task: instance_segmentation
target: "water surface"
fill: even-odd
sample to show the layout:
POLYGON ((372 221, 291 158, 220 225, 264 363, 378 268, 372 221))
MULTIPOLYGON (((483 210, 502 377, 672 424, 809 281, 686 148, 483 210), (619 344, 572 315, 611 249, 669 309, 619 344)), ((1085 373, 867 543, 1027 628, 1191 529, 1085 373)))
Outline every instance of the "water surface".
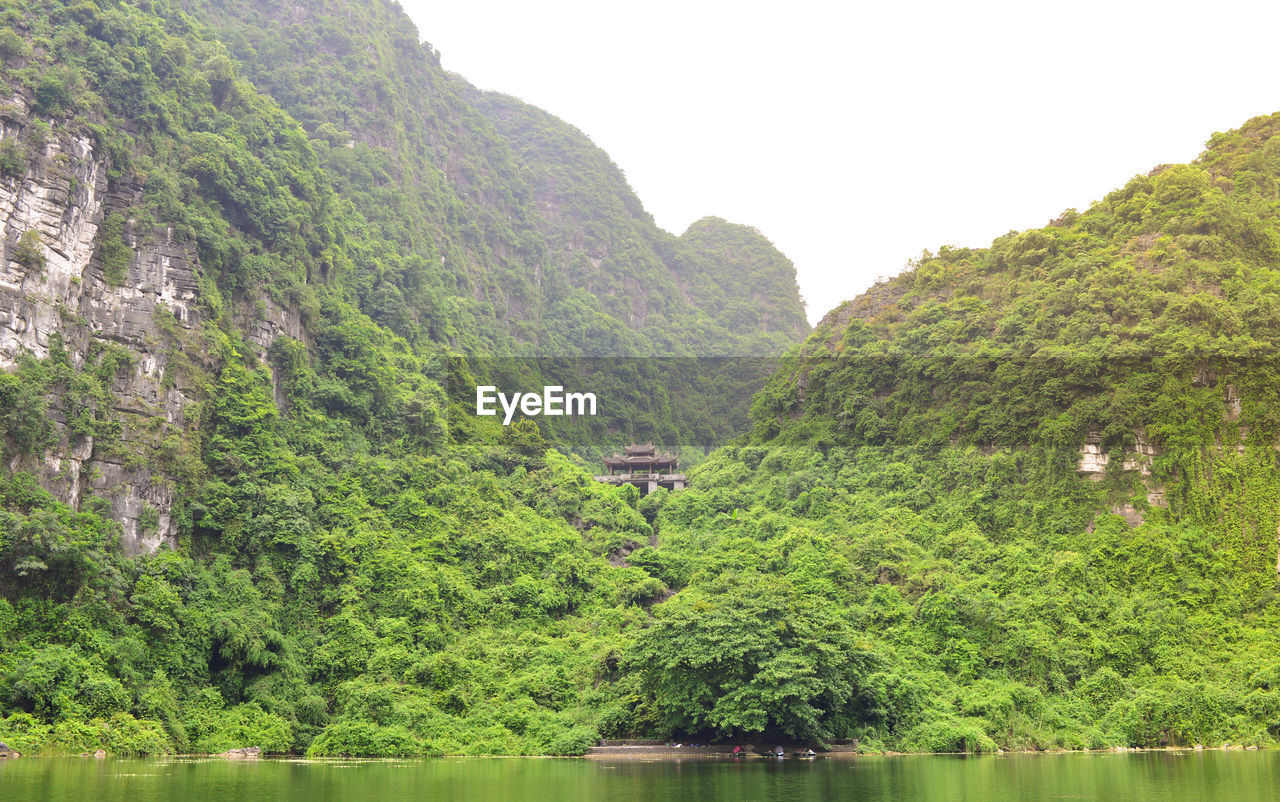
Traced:
POLYGON ((312 761, 290 760, 22 758, 0 762, 0 800, 96 800, 110 802, 281 800, 307 802, 338 799, 359 802, 411 800, 559 800, 604 799, 619 802, 655 802, 659 800, 863 800, 1170 800, 1271 800, 1280 797, 1280 751, 1244 752, 1207 751, 1027 755, 850 757, 773 761, 767 759, 662 761, 559 759, 442 759, 403 761, 312 761))

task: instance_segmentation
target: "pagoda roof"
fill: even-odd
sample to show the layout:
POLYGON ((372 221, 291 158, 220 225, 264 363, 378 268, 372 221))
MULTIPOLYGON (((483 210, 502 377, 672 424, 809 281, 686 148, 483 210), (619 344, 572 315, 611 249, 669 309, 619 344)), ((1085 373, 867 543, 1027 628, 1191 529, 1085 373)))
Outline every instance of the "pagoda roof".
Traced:
POLYGON ((664 466, 673 466, 677 465, 677 458, 673 455, 665 452, 658 454, 621 455, 617 454, 605 458, 604 462, 607 466, 614 467, 649 466, 659 467, 664 466))

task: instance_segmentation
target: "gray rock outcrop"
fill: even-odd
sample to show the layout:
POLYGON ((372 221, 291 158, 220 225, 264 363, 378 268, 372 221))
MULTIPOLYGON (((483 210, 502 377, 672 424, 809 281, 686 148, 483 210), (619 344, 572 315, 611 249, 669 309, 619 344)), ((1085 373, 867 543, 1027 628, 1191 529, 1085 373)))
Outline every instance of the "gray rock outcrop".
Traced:
POLYGON ((31 471, 59 499, 77 509, 89 493, 107 499, 123 528, 122 548, 130 552, 152 551, 174 538, 172 484, 157 467, 156 456, 165 437, 183 430, 193 396, 180 371, 170 370, 173 358, 194 335, 201 320, 196 307, 200 269, 191 246, 176 240, 172 229, 158 228, 129 214, 141 197, 141 187, 126 180, 108 182, 109 160, 95 152, 93 140, 52 125, 47 132, 26 117, 26 100, 19 94, 9 98, 0 123, 0 135, 25 147, 26 166, 21 175, 0 176, 0 224, 5 242, 0 267, 0 368, 13 369, 24 355, 45 359, 58 337, 73 367, 81 370, 112 351, 125 354, 110 379, 110 409, 94 410, 98 416, 119 422, 120 435, 109 442, 69 430, 66 419, 80 411, 61 408, 68 399, 51 396, 48 414, 56 439, 42 454, 10 456, 8 468, 31 471), (121 237, 129 252, 127 273, 116 287, 104 275, 98 245, 101 223, 113 211, 126 218, 121 237), (23 258, 21 246, 37 243, 39 259, 23 258))

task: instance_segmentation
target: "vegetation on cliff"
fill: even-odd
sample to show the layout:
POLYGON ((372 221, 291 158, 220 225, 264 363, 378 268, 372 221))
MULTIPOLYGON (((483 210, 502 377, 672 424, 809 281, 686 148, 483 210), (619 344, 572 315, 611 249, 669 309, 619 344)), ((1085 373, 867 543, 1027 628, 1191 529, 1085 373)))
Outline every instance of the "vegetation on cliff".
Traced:
POLYGON ((1280 250, 1274 152, 1279 115, 1215 136, 1195 164, 1159 167, 1081 212, 1069 211, 1042 229, 1010 233, 984 249, 947 248, 924 256, 908 272, 835 309, 753 401, 754 433, 700 466, 691 489, 670 499, 657 517, 665 560, 685 559, 700 625, 688 628, 684 606, 666 603, 637 643, 649 660, 656 647, 696 650, 681 665, 688 669, 734 646, 734 638, 706 631, 742 610, 741 591, 768 581, 772 597, 805 599, 798 608, 825 611, 833 633, 847 632, 843 651, 810 647, 808 665, 794 667, 785 644, 759 646, 746 688, 787 676, 790 696, 771 689, 771 703, 691 705, 682 676, 651 671, 630 679, 637 718, 657 726, 734 728, 762 711, 784 731, 796 710, 821 710, 806 731, 896 749, 928 750, 1273 743, 1280 734, 1276 693, 1277 553, 1280 513, 1280 250), (821 695, 842 687, 829 672, 847 670, 831 655, 867 654, 841 704, 821 695))
MULTIPOLYGON (((1275 742, 1280 736, 1276 577, 1279 298, 1276 117, 1215 137, 1198 163, 1163 168, 1044 228, 1008 235, 984 250, 947 248, 829 315, 754 398, 754 429, 695 468, 691 490, 644 495, 591 482, 592 466, 555 450, 531 421, 503 428, 450 402, 449 384, 473 379, 450 353, 763 354, 806 333, 791 266, 755 231, 707 218, 676 238, 656 229, 607 157, 571 127, 513 99, 480 93, 446 72, 391 3, 6 2, 0 39, 7 93, 0 175, 21 181, 50 136, 87 134, 109 159, 112 187, 133 200, 104 216, 94 262, 115 284, 127 265, 131 219, 167 226, 200 257, 199 328, 180 331, 158 310, 176 381, 193 397, 184 427, 147 452, 130 452, 111 395, 132 356, 115 342, 72 356, 59 340, 0 376, 5 463, 45 456, 58 428, 122 460, 147 461, 178 488, 176 548, 126 557, 109 503, 91 495, 64 504, 20 470, 0 478, 0 739, 21 751, 218 752, 238 745, 317 755, 576 754, 599 737, 858 739, 869 748, 940 750, 1275 742), (276 337, 262 359, 242 329, 265 297, 300 316, 304 338, 276 337), (1082 474, 1081 445, 1097 448, 1082 474)), ((724 410, 697 409, 683 431, 715 439, 724 410)))
MULTIPOLYGON (((177 549, 134 558, 120 552, 121 529, 109 502, 90 496, 58 501, 21 471, 8 476, 0 551, 0 679, 5 737, 22 751, 108 749, 127 752, 215 751, 252 742, 270 751, 372 754, 578 752, 595 736, 596 676, 615 631, 636 624, 665 587, 642 570, 612 567, 604 556, 651 534, 632 497, 591 483, 585 468, 553 452, 530 423, 503 430, 448 404, 449 383, 471 379, 451 353, 768 353, 806 330, 790 264, 754 233, 711 220, 704 225, 752 241, 753 250, 718 268, 651 223, 613 165, 576 130, 507 99, 484 97, 443 71, 400 12, 388 4, 289 6, 313 16, 247 54, 235 28, 268 29, 267 6, 182 9, 170 3, 12 2, 4 4, 4 172, 9 188, 70 165, 48 157, 48 142, 86 136, 108 169, 108 200, 92 262, 110 288, 125 281, 132 253, 153 225, 193 249, 201 270, 194 331, 178 327, 162 306, 153 321, 169 358, 164 381, 191 397, 178 428, 156 417, 157 442, 142 448, 115 412, 112 391, 137 362, 127 347, 88 333, 89 351, 70 353, 54 330, 46 358, 23 357, 0 389, 7 464, 54 459, 59 436, 99 457, 146 464, 176 487, 177 549), (721 326, 716 313, 744 286, 716 280, 717 270, 739 271, 761 258, 761 277, 779 281, 777 319, 721 326), (277 337, 263 362, 243 332, 269 302, 301 320, 305 341, 277 337), (520 136, 541 137, 547 154, 504 139, 479 108, 482 101, 526 116, 520 136), (294 84, 266 46, 285 43, 295 67, 337 79, 294 84)), ((33 229, 6 247, 10 260, 41 270, 42 243, 33 229)), ((684 420, 690 442, 724 437, 722 423, 703 410, 684 420)), ((138 520, 142 532, 156 526, 160 511, 149 508, 138 520)), ((641 422, 673 424, 669 410, 641 422)), ((85 328, 68 310, 60 325, 85 328)))

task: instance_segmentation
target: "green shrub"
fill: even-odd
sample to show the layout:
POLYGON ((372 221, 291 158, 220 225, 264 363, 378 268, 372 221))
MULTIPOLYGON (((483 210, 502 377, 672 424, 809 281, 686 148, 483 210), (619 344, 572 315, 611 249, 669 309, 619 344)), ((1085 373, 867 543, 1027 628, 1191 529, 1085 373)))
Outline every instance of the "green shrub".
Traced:
POLYGON ((112 212, 106 216, 98 231, 98 251, 101 262, 104 281, 110 286, 117 287, 125 282, 133 253, 123 238, 124 216, 118 212, 112 212))
POLYGON ((996 742, 984 732, 986 723, 983 719, 969 718, 958 719, 948 718, 922 723, 913 729, 903 738, 909 749, 926 752, 964 753, 993 752, 997 749, 996 742))
POLYGON ((36 104, 36 110, 43 114, 62 114, 72 106, 72 94, 64 77, 53 73, 45 73, 37 87, 35 94, 36 104))
POLYGON ((0 426, 9 442, 22 452, 33 453, 45 447, 53 435, 53 427, 47 416, 48 404, 44 394, 44 385, 38 374, 38 369, 32 370, 30 365, 24 365, 17 374, 0 372, 0 426))
POLYGON ((25 174, 27 167, 27 159, 25 149, 14 137, 7 137, 0 141, 0 175, 8 177, 19 177, 25 174))
POLYGON ((26 268, 33 270, 42 270, 45 264, 45 257, 39 232, 33 229, 27 229, 19 238, 11 251, 11 259, 26 268))
POLYGON ((12 701, 45 719, 54 721, 66 718, 85 718, 95 713, 115 712, 126 700, 116 681, 105 676, 76 650, 54 644, 45 646, 32 653, 30 657, 18 663, 8 682, 12 701))
POLYGON ((257 703, 248 703, 229 708, 222 708, 221 697, 215 689, 206 688, 195 695, 194 704, 190 706, 183 724, 193 743, 194 752, 216 754, 235 748, 256 746, 269 753, 288 752, 293 742, 293 732, 290 723, 280 716, 266 711, 257 703))
POLYGON ((6 28, 0 31, 0 58, 7 59, 17 56, 24 57, 29 54, 30 48, 26 40, 14 31, 6 28))
POLYGON ((21 753, 26 755, 37 754, 48 742, 51 728, 26 712, 14 712, 6 718, 0 718, 0 741, 21 753))
POLYGON ((412 734, 399 725, 381 726, 370 721, 337 721, 324 729, 315 739, 307 751, 307 755, 313 757, 330 756, 353 757, 391 756, 419 756, 428 754, 430 750, 412 734))
POLYGON ((169 738, 162 725, 157 721, 135 719, 131 714, 122 712, 105 719, 97 717, 88 721, 73 719, 61 721, 53 727, 44 752, 73 753, 91 752, 101 749, 115 755, 152 755, 169 753, 172 749, 169 738))
POLYGON ((553 755, 576 756, 585 754, 596 742, 599 736, 595 730, 584 725, 580 725, 565 732, 556 738, 547 746, 546 753, 553 755))

